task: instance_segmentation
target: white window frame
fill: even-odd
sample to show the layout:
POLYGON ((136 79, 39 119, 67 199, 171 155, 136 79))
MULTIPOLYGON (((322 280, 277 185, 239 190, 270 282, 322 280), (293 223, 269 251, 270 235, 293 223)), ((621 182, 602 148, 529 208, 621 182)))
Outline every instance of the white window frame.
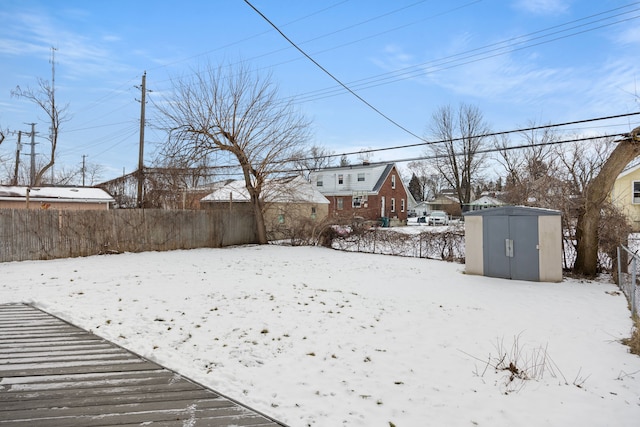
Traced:
POLYGON ((632 204, 640 204, 640 181, 632 181, 632 204))
POLYGON ((336 199, 336 206, 337 210, 343 210, 344 208, 344 201, 342 197, 340 197, 336 199))
POLYGON ((344 175, 342 174, 338 174, 338 184, 340 185, 344 184, 344 175))
POLYGON ((405 212, 405 199, 403 199, 405 198, 401 199, 401 212, 405 212))
POLYGON ((316 183, 317 187, 323 187, 323 175, 318 175, 316 183))
POLYGON ((395 212, 396 207, 395 198, 391 198, 391 212, 395 212))
POLYGON ((365 180, 365 173, 358 173, 357 176, 357 181, 360 182, 364 182, 365 180))
POLYGON ((358 191, 359 192, 353 192, 352 197, 352 208, 358 208, 365 207, 367 206, 368 198, 368 194, 366 191, 362 192, 358 191))
POLYGON ((393 175, 391 177, 391 188, 394 189, 396 188, 396 177, 397 176, 393 175))

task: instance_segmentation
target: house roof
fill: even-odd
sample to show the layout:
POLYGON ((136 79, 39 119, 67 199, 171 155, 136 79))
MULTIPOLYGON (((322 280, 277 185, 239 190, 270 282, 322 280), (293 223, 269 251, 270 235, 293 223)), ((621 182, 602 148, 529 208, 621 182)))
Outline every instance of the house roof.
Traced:
MULTIPOLYGON (((327 189, 326 187, 321 190, 323 194, 336 195, 349 195, 356 191, 365 191, 375 194, 379 192, 386 181, 391 172, 395 168, 395 163, 365 163, 367 164, 348 165, 348 166, 324 168, 320 170, 311 172, 310 176, 312 178, 324 175, 336 175, 341 173, 348 174, 349 172, 356 173, 367 173, 370 178, 365 182, 352 183, 351 187, 346 185, 344 189, 327 189)), ((399 180, 408 196, 411 195, 401 177, 398 175, 399 180)))
MULTIPOLYGON (((303 178, 299 176, 268 180, 265 184, 263 191, 263 201, 273 203, 304 203, 329 204, 329 200, 307 181, 303 178)), ((227 202, 231 201, 238 202, 249 202, 249 195, 244 180, 228 181, 220 182, 218 188, 214 189, 213 192, 201 199, 201 202, 227 202)))
POLYGON ((637 164, 633 164, 627 165, 627 166, 618 176, 617 178, 621 178, 625 176, 633 173, 640 169, 640 163, 635 163, 637 164))
POLYGON ((488 196, 483 196, 478 199, 474 201, 469 203, 468 205, 475 206, 500 206, 505 205, 505 203, 495 198, 488 196))
POLYGON ((0 186, 0 200, 23 200, 27 198, 27 192, 29 192, 29 199, 35 201, 52 201, 82 203, 108 203, 115 202, 112 196, 105 191, 99 188, 79 187, 37 187, 15 186, 0 186))

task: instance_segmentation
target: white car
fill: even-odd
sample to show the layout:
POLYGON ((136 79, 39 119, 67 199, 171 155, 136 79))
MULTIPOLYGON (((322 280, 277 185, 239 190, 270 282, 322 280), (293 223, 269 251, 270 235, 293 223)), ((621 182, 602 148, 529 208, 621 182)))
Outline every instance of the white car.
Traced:
POLYGON ((449 218, 446 212, 442 211, 432 211, 429 215, 427 219, 428 226, 429 225, 448 225, 449 221, 449 218))

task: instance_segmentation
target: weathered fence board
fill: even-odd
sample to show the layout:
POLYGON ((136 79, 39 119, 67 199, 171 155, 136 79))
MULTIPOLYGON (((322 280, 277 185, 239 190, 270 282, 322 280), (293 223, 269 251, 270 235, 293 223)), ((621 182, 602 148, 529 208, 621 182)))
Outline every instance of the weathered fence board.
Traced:
POLYGON ((0 209, 0 262, 50 259, 93 255, 114 252, 136 252, 219 247, 256 242, 254 220, 251 215, 209 210, 148 210, 144 209, 97 211, 37 210, 0 209))

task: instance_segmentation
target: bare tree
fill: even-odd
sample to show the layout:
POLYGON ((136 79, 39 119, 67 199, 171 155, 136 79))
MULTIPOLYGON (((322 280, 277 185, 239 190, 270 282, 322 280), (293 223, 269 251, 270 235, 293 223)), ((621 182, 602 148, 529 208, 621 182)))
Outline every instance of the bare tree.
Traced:
POLYGON ((186 77, 173 82, 173 93, 158 108, 163 114, 170 137, 164 148, 165 155, 196 160, 212 152, 221 151, 231 154, 240 168, 255 216, 257 241, 263 244, 268 243, 263 211, 262 189, 266 179, 300 156, 301 148, 308 138, 309 122, 295 109, 291 101, 284 101, 277 98, 277 90, 270 77, 251 72, 245 65, 234 68, 220 66, 216 67, 210 65, 196 71, 191 77, 186 77))
POLYGON ((56 103, 55 91, 53 85, 48 81, 38 78, 38 87, 34 89, 28 87, 24 90, 18 85, 11 93, 13 97, 24 98, 34 103, 42 109, 48 116, 51 127, 51 132, 49 136, 50 144, 50 153, 48 162, 38 170, 34 179, 33 185, 37 186, 41 184, 44 175, 55 163, 56 150, 61 124, 69 120, 67 112, 68 105, 60 107, 56 103))
MULTIPOLYGON (((501 135, 493 141, 498 154, 496 159, 503 167, 506 173, 505 196, 505 201, 512 204, 520 204, 524 205, 531 204, 542 207, 553 207, 553 203, 549 203, 547 199, 555 193, 554 189, 559 185, 559 181, 556 177, 556 160, 558 152, 554 150, 554 143, 559 140, 557 134, 549 128, 524 132, 521 135, 525 141, 525 148, 512 149, 513 144, 507 135, 501 135)), ((531 123, 529 127, 535 127, 535 123, 531 123)))
POLYGON ((407 167, 417 179, 420 186, 420 200, 428 200, 436 196, 441 191, 442 181, 441 175, 435 172, 430 162, 421 160, 408 162, 407 167))
POLYGON ((357 157, 358 161, 362 164, 366 164, 371 162, 373 159, 374 155, 371 147, 369 147, 365 149, 362 149, 358 152, 357 157))
POLYGON ((601 212, 616 179, 628 164, 632 160, 640 155, 640 127, 633 130, 629 135, 620 141, 610 154, 597 174, 585 181, 584 200, 579 208, 576 227, 576 258, 574 266, 574 272, 587 276, 595 276, 597 272, 599 240, 599 231, 601 212))
POLYGON ((469 203, 472 196, 473 186, 486 162, 487 157, 479 152, 484 148, 486 136, 489 131, 489 126, 485 123, 482 113, 476 106, 461 104, 456 112, 449 106, 442 107, 433 114, 430 126, 431 137, 439 141, 430 146, 434 158, 431 164, 450 187, 454 190, 461 205, 469 203))
POLYGON ((296 168, 306 177, 308 178, 309 172, 318 170, 324 168, 330 167, 334 164, 332 160, 334 153, 326 148, 318 145, 313 145, 308 150, 301 152, 301 158, 295 161, 296 168))

